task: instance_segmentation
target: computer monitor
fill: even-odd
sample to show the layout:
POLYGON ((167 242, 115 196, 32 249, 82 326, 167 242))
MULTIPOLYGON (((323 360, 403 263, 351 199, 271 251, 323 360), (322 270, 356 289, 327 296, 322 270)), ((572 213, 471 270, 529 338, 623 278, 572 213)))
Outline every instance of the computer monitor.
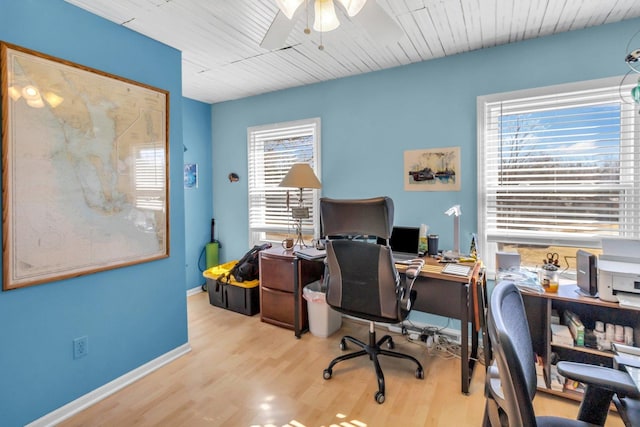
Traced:
POLYGON ((392 233, 389 244, 394 255, 394 258, 400 258, 404 257, 406 259, 415 258, 419 256, 419 243, 420 231, 419 227, 411 227, 393 226, 392 233))

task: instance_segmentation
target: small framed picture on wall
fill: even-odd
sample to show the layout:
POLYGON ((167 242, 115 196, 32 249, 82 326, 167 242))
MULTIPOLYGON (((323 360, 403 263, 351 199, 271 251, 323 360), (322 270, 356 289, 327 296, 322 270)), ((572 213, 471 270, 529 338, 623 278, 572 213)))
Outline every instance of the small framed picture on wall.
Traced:
POLYGON ((184 188, 189 189, 198 188, 198 165, 195 163, 184 163, 184 188))
POLYGON ((427 149, 404 151, 404 187, 405 191, 460 191, 461 184, 460 167, 460 147, 444 147, 446 148, 427 149))

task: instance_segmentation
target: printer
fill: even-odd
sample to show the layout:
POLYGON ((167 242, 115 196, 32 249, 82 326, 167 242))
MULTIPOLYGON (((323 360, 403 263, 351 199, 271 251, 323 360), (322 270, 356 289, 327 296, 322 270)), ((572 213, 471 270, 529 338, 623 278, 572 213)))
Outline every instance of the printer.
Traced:
POLYGON ((602 301, 618 302, 623 306, 640 307, 640 240, 606 238, 602 240, 603 253, 598 258, 598 295, 602 301))

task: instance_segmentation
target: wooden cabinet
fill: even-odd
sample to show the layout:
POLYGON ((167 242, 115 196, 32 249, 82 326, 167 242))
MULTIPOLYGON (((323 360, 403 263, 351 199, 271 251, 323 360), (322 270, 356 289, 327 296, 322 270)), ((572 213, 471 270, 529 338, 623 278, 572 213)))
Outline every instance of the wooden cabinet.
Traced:
POLYGON ((590 298, 578 295, 576 291, 577 287, 573 285, 561 285, 557 294, 549 293, 539 294, 522 293, 530 329, 534 352, 542 357, 546 384, 538 384, 538 390, 580 401, 582 395, 574 391, 565 389, 561 391, 552 389, 550 382, 552 363, 563 360, 613 367, 613 352, 582 346, 570 346, 553 343, 550 324, 553 310, 557 311, 562 324, 563 313, 568 310, 578 315, 586 330, 592 331, 595 327, 595 322, 600 321, 617 325, 634 327, 634 345, 638 346, 640 342, 640 309, 620 307, 618 303, 606 302, 596 298, 590 298))
POLYGON ((324 265, 322 261, 313 261, 297 259, 292 251, 286 251, 280 247, 274 247, 260 252, 260 289, 261 321, 294 330, 297 337, 301 331, 308 328, 307 303, 302 297, 302 290, 304 286, 321 278, 323 273, 324 265), (296 311, 298 321, 296 325, 296 311))

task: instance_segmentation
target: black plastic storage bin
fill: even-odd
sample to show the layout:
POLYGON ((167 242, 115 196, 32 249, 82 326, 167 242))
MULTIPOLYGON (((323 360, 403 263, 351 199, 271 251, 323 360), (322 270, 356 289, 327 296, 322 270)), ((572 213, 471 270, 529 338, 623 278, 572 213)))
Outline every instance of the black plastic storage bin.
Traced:
POLYGON ((203 274, 206 280, 210 303, 212 305, 250 316, 254 315, 260 312, 259 294, 259 280, 240 282, 235 281, 234 277, 229 277, 228 283, 226 277, 218 280, 221 276, 225 276, 233 267, 237 261, 232 261, 206 270, 203 274))

